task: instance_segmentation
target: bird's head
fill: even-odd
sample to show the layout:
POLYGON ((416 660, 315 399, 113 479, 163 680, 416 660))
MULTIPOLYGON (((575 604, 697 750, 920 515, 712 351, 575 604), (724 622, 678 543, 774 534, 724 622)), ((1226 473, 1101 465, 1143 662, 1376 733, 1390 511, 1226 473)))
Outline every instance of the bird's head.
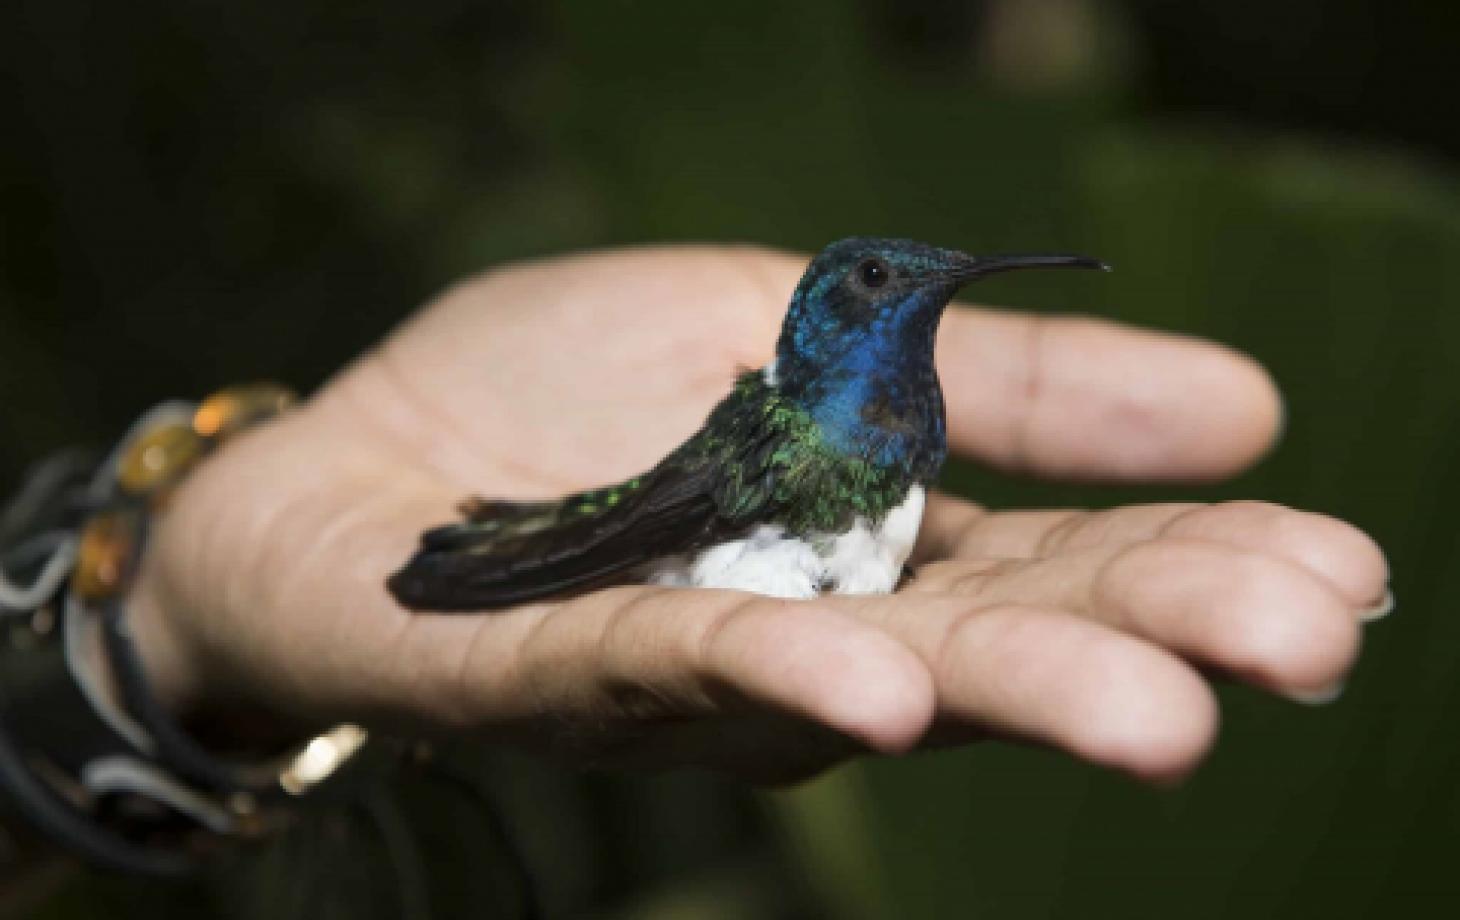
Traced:
POLYGON ((902 362, 921 362, 931 365, 934 336, 944 309, 959 287, 988 274, 1024 268, 1066 267, 1104 269, 1104 264, 1086 256, 1058 254, 974 256, 909 240, 863 237, 852 237, 829 244, 810 262, 793 295, 777 347, 777 376, 788 383, 807 382, 824 373, 875 373, 880 369, 897 373, 902 362))

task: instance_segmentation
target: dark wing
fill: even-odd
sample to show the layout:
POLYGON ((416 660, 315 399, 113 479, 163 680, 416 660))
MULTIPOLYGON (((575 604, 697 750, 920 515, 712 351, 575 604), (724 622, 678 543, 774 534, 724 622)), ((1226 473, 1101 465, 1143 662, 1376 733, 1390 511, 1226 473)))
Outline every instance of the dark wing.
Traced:
POLYGON ((746 374, 713 413, 704 428, 651 471, 618 486, 581 493, 556 502, 510 502, 470 498, 461 508, 468 520, 426 532, 416 555, 387 584, 401 604, 418 610, 459 611, 495 609, 602 585, 659 558, 695 550, 739 531, 772 511, 776 432, 764 424, 763 404, 768 391, 758 374, 746 374))
POLYGON ((655 559, 685 551, 710 541, 721 523, 711 493, 708 467, 686 468, 666 463, 642 477, 638 485, 611 506, 574 511, 584 496, 573 496, 551 513, 534 516, 527 527, 481 520, 427 531, 417 554, 387 584, 401 604, 419 610, 462 611, 496 609, 600 585, 655 559))

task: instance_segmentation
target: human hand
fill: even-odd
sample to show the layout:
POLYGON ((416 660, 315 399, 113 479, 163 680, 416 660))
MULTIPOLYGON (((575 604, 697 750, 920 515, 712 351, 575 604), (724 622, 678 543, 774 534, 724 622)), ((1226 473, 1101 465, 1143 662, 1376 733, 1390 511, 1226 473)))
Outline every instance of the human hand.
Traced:
MULTIPOLYGON (((1181 776, 1198 762, 1215 735, 1216 703, 1202 672, 1227 675, 1303 700, 1330 696, 1355 658, 1362 613, 1385 597, 1387 564, 1369 537, 1336 519, 1259 503, 1133 506, 1102 512, 991 512, 946 495, 930 501, 909 584, 894 595, 789 602, 725 591, 625 586, 483 616, 409 614, 383 587, 426 527, 446 521, 462 496, 552 497, 643 471, 698 427, 740 368, 767 361, 802 260, 750 248, 658 248, 573 257, 502 268, 452 290, 292 414, 231 443, 187 480, 159 525, 132 603, 133 630, 158 691, 180 710, 202 714, 248 708, 294 730, 345 720, 417 730, 463 732, 596 764, 709 766, 765 782, 801 777, 860 751, 895 752, 993 735, 1031 740, 1153 780, 1181 776)), ((1213 345, 1086 320, 950 309, 938 342, 952 449, 997 466, 1057 477, 1156 480, 1221 478, 1250 464, 1273 440, 1281 412, 1270 379, 1250 361, 1213 345)))

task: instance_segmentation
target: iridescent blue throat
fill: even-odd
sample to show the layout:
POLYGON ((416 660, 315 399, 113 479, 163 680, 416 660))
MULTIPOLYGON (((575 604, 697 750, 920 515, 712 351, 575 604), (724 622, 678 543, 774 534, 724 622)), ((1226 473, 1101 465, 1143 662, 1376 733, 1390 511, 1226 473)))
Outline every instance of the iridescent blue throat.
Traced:
POLYGON ((823 279, 794 295, 777 349, 776 373, 782 393, 808 411, 835 449, 888 467, 940 466, 947 450, 942 395, 934 365, 934 343, 941 316, 956 287, 952 283, 918 288, 893 306, 869 315, 857 315, 858 304, 837 296, 839 292, 823 279))

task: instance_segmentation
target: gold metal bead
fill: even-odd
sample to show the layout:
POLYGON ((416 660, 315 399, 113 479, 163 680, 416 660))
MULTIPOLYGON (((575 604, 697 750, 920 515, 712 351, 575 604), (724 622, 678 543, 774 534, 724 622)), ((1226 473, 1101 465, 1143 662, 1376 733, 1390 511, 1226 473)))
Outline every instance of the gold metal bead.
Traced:
POLYGON ((125 490, 134 494, 150 493, 176 480, 201 455, 203 443, 190 426, 179 422, 159 426, 145 432, 129 446, 120 461, 117 476, 118 484, 125 490))
POLYGON ((225 437, 282 412, 294 403, 295 397, 287 388, 271 383, 256 383, 224 389, 207 398, 196 410, 193 420, 193 429, 199 435, 206 438, 225 437))
POLYGON ((123 587, 122 581, 136 543, 134 520, 127 515, 116 512, 101 513, 89 521, 83 531, 79 543, 76 568, 72 580, 72 590, 81 600, 94 601, 112 596, 123 587))

